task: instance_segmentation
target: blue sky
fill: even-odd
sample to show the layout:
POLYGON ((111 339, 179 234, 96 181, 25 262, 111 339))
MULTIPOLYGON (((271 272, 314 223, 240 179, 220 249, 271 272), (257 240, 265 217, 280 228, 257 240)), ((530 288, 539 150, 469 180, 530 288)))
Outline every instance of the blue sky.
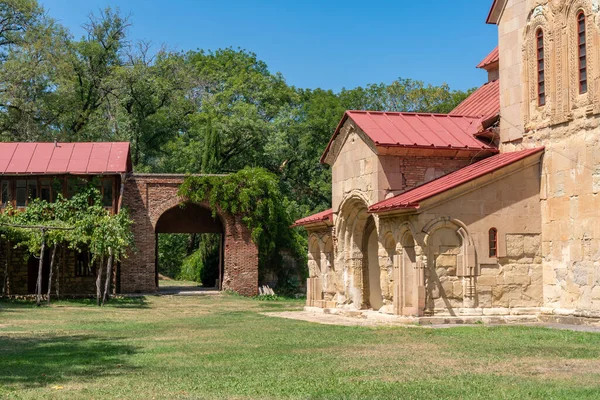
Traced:
POLYGON ((89 13, 110 6, 131 15, 130 39, 148 39, 156 46, 165 45, 171 50, 214 49, 226 47, 243 48, 255 53, 267 63, 272 72, 281 71, 289 84, 299 87, 332 89, 338 92, 342 87, 351 88, 371 83, 390 82, 399 77, 417 79, 436 84, 447 83, 454 89, 465 89, 478 86, 486 80, 486 73, 473 68, 497 44, 497 27, 484 23, 493 0, 444 0, 414 1, 402 0, 358 1, 350 0, 342 1, 316 0, 292 1, 261 0, 247 1, 225 0, 218 1, 192 0, 39 0, 51 16, 70 29, 77 39, 82 35, 81 25, 85 22, 89 13))

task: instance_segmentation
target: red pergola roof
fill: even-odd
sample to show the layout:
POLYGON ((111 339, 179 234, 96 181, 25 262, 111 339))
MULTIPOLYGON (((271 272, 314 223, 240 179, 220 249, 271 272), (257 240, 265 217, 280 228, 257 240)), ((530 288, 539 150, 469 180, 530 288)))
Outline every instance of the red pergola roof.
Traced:
POLYGON ((341 128, 347 119, 351 118, 362 131, 378 146, 437 149, 488 150, 496 151, 496 149, 476 139, 474 135, 480 131, 482 119, 475 116, 448 115, 444 114, 392 112, 366 111, 346 111, 327 147, 321 159, 322 163, 332 144, 339 133, 341 128))
POLYGON ((498 154, 451 173, 410 190, 398 195, 375 204, 369 207, 369 211, 374 213, 402 209, 415 209, 419 208, 421 202, 436 195, 498 170, 532 155, 544 151, 543 147, 514 152, 504 153, 498 154))
POLYGON ((474 92, 449 113, 452 115, 469 115, 481 118, 484 122, 500 114, 500 93, 499 80, 495 80, 485 84, 474 92))
POLYGON ((298 220, 292 225, 294 227, 299 226, 303 226, 323 222, 333 222, 333 210, 329 209, 298 220))
POLYGON ((0 143, 0 174, 56 174, 60 173, 89 174, 124 173, 131 171, 130 148, 127 142, 69 143, 0 143))
POLYGON ((499 47, 497 46, 494 50, 483 59, 477 66, 477 68, 485 69, 488 66, 497 62, 499 62, 499 47))

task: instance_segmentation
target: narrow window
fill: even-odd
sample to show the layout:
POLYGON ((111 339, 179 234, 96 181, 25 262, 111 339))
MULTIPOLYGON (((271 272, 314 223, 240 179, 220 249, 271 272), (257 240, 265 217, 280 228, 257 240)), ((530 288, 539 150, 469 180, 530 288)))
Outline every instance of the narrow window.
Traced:
POLYGON ((45 201, 50 202, 52 201, 51 190, 51 182, 53 182, 49 179, 40 179, 40 198, 45 201))
POLYGON ((64 196, 64 178, 60 177, 55 177, 52 182, 52 197, 51 201, 54 202, 58 199, 58 194, 63 194, 64 196))
POLYGON ((2 208, 5 208, 9 203, 11 199, 10 186, 10 181, 4 180, 3 179, 1 188, 2 192, 1 197, 1 204, 2 208))
POLYGON ((544 50, 544 37, 543 30, 539 29, 536 34, 537 44, 537 59, 538 81, 538 105, 543 107, 546 103, 545 88, 545 77, 544 50))
POLYGON ((497 257, 497 229, 492 227, 489 231, 489 257, 497 257))
POLYGON ((95 276, 95 270, 94 266, 91 262, 91 253, 87 250, 85 250, 76 254, 75 272, 75 276, 81 277, 90 276, 95 276))
POLYGON ((102 180, 102 203, 103 207, 107 208, 111 210, 112 210, 113 206, 113 179, 111 178, 106 178, 102 180))
POLYGON ((579 69, 579 93, 582 94, 587 93, 587 63, 586 40, 586 18, 583 10, 577 14, 578 36, 578 47, 579 69))
POLYGON ((27 181, 25 180, 17 180, 16 183, 16 207, 25 207, 27 202, 27 184, 26 186, 27 181))
POLYGON ((27 183, 27 190, 28 202, 37 198, 38 198, 37 181, 38 180, 28 180, 27 183))

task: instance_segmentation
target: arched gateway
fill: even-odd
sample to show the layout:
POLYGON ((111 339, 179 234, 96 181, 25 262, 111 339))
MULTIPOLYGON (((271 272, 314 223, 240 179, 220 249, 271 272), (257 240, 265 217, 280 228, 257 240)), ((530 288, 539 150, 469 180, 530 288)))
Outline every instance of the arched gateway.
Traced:
POLYGON ((130 174, 125 179, 121 204, 129 209, 134 223, 132 228, 134 236, 136 249, 123 261, 117 274, 119 291, 125 293, 158 291, 157 272, 157 233, 221 233, 223 249, 219 274, 220 278, 220 289, 225 290, 232 290, 244 295, 256 295, 258 288, 258 252, 248 229, 241 221, 241 217, 220 212, 214 219, 207 203, 190 203, 178 195, 178 190, 184 179, 184 175, 152 174, 130 174))

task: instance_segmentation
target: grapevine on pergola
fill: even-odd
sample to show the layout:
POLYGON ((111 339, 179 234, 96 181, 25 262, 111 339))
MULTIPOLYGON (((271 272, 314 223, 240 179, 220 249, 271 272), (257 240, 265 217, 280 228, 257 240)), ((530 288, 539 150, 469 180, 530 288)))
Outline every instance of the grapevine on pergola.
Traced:
MULTIPOLYGON (((50 303, 52 278, 56 263, 56 254, 59 247, 68 248, 78 252, 87 251, 91 254, 90 262, 96 264, 96 296, 98 305, 104 304, 109 299, 113 264, 126 256, 126 252, 133 242, 133 237, 130 228, 132 222, 126 209, 121 209, 117 214, 112 214, 102 206, 100 192, 91 183, 69 199, 61 195, 53 202, 38 199, 30 200, 26 208, 21 210, 16 210, 8 206, 0 216, 0 233, 9 246, 24 248, 32 255, 39 258, 38 274, 36 284, 36 302, 40 306, 42 295, 42 276, 44 259, 47 248, 52 248, 50 259, 50 268, 47 297, 50 303), (107 260, 107 269, 104 289, 101 282, 104 260, 107 260)), ((4 283, 7 280, 5 268, 4 283)))

